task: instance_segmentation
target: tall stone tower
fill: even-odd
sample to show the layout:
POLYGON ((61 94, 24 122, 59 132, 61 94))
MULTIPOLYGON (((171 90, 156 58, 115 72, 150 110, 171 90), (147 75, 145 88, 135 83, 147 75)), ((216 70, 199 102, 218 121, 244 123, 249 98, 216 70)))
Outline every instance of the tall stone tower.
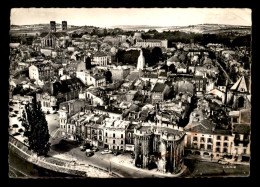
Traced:
POLYGON ((137 66, 137 70, 143 70, 145 66, 145 58, 144 58, 142 49, 140 49, 140 56, 138 58, 137 66))
POLYGON ((54 21, 50 21, 50 28, 51 32, 56 32, 56 22, 54 21))
POLYGON ((62 21, 62 31, 66 31, 67 29, 67 21, 62 21))
POLYGON ((149 159, 150 154, 152 151, 152 145, 153 135, 151 131, 145 131, 148 129, 142 129, 142 127, 136 127, 139 129, 134 129, 135 141, 135 165, 141 165, 142 168, 146 168, 148 167, 150 158, 149 159))

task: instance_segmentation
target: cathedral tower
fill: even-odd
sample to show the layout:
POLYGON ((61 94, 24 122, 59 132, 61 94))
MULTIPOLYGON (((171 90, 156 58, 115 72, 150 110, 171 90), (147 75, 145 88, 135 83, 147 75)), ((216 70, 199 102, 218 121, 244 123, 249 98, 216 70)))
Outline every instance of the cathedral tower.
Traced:
POLYGON ((56 32, 56 22, 54 21, 50 21, 50 31, 52 32, 56 32))
POLYGON ((67 21, 62 21, 62 31, 66 31, 67 29, 67 21))

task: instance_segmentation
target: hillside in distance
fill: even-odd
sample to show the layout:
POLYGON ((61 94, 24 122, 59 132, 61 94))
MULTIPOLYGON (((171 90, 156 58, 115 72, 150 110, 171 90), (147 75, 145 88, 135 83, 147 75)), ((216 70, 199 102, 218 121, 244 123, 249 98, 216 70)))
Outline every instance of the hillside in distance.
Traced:
POLYGON ((159 26, 139 25, 119 25, 111 27, 112 28, 120 28, 124 30, 142 30, 146 31, 151 30, 157 30, 158 32, 167 31, 175 31, 190 32, 206 34, 206 33, 210 34, 214 34, 226 32, 237 32, 246 34, 250 34, 251 32, 251 26, 234 25, 214 24, 197 24, 199 25, 179 26, 159 26))

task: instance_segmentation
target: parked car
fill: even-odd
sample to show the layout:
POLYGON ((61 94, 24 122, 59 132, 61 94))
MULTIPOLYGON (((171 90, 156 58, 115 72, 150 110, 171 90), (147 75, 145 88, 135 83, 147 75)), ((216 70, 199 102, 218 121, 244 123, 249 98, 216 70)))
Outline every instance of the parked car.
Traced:
POLYGON ((92 149, 94 152, 98 152, 96 151, 100 150, 96 147, 92 147, 91 151, 92 149))
POLYGON ((86 149, 86 156, 89 157, 94 155, 94 151, 89 149, 86 149))
POLYGON ((86 146, 80 146, 80 150, 82 151, 86 151, 86 146))
POLYGON ((120 154, 120 152, 116 151, 113 152, 114 156, 116 156, 120 154))
POLYGON ((218 163, 224 165, 229 165, 229 162, 224 159, 220 159, 219 158, 218 163))
POLYGON ((104 150, 100 153, 103 154, 111 154, 113 152, 110 150, 104 150))

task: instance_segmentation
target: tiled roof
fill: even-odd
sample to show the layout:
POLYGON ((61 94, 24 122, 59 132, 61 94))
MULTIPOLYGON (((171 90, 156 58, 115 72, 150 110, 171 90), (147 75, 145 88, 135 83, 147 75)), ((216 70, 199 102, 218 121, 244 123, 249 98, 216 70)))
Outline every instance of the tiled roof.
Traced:
POLYGON ((160 76, 167 77, 167 72, 162 72, 158 75, 160 76))
POLYGON ((163 92, 163 90, 164 90, 166 85, 162 83, 156 83, 152 91, 153 92, 163 92))
POLYGON ((249 134, 250 132, 250 125, 248 124, 234 124, 233 127, 233 133, 238 134, 249 134))
POLYGON ((79 89, 79 87, 75 84, 79 84, 79 86, 84 87, 84 85, 80 79, 76 78, 71 78, 73 79, 61 80, 63 81, 53 83, 54 96, 55 94, 56 96, 59 92, 64 93, 70 92, 71 90, 75 89, 79 89))
POLYGON ((92 56, 96 57, 100 57, 109 56, 107 54, 101 51, 99 51, 92 56))
POLYGON ((231 90, 236 91, 240 91, 238 92, 242 91, 242 88, 244 92, 247 92, 248 91, 246 83, 245 78, 243 75, 231 88, 231 90))

